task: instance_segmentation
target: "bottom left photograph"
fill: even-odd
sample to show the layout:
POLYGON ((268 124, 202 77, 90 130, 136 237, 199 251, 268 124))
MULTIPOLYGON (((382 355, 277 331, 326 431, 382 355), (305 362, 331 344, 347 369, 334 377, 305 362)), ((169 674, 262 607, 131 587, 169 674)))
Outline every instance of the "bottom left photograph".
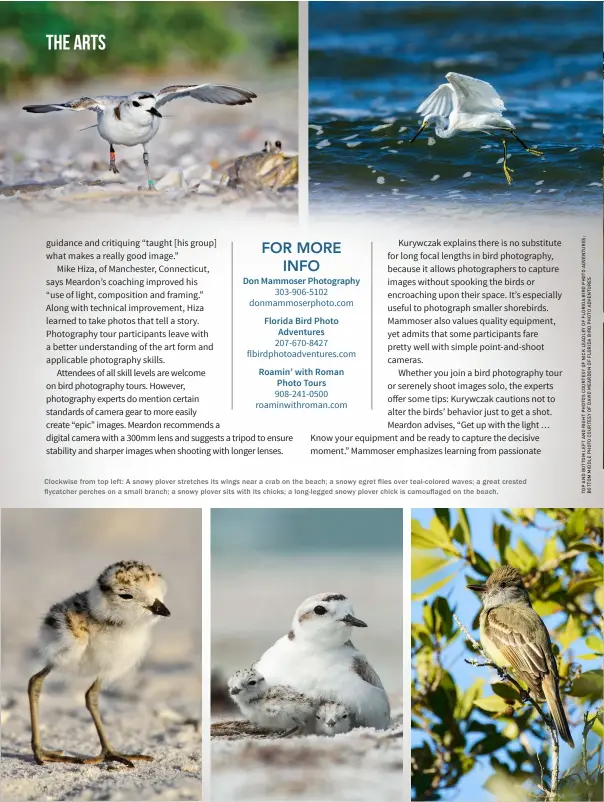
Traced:
POLYGON ((202 510, 196 509, 3 509, 1 515, 2 617, 2 797, 17 800, 58 799, 201 799, 201 744, 202 510))

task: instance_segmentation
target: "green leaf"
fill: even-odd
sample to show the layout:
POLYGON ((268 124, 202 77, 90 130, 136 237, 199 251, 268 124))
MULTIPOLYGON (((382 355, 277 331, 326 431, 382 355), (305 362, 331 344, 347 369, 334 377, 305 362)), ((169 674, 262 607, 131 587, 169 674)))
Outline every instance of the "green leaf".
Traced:
POLYGON ((604 654, 604 641, 600 638, 594 635, 587 637, 586 641, 586 645, 595 652, 600 655, 604 654))
POLYGON ((578 624, 573 616, 569 616, 564 630, 559 634, 558 639, 563 647, 563 651, 566 651, 570 646, 573 643, 581 637, 582 633, 580 625, 578 624))
POLYGON ((586 594, 591 594, 595 589, 601 585, 601 578, 597 576, 592 576, 581 580, 569 586, 567 593, 568 597, 571 598, 577 597, 586 594))
POLYGON ((581 698, 586 698, 592 701, 601 701, 604 690, 604 673, 600 670, 590 670, 581 674, 574 679, 569 695, 581 698))
POLYGON ((471 750, 471 754, 482 755, 490 754, 505 746, 509 743, 508 739, 500 733, 496 733, 491 735, 490 735, 474 744, 471 750))
POLYGON ((569 517, 566 523, 566 531, 576 537, 581 538, 585 535, 585 509, 576 509, 569 517))
POLYGON ((542 617, 545 617, 560 612, 563 608, 558 602, 550 600, 545 601, 537 600, 532 605, 534 610, 542 617))
POLYGON ((492 683, 491 686, 495 694, 506 700, 518 702, 520 701, 520 695, 517 689, 508 683, 501 682, 499 683, 492 683))
POLYGON ((416 553, 412 555, 411 575, 413 580, 421 579, 436 571, 450 563, 451 558, 434 555, 416 553))
POLYGON ((435 508, 435 513, 438 519, 443 525, 448 532, 451 528, 450 519, 450 512, 448 508, 435 508))
POLYGON ((458 719, 466 719, 470 714, 475 700, 480 698, 484 681, 482 678, 477 678, 472 684, 463 694, 459 700, 455 712, 455 717, 458 719))
POLYGON ((453 628, 453 616, 447 600, 442 597, 437 597, 434 601, 432 605, 435 621, 435 630, 447 638, 452 634, 453 628))
POLYGON ((542 553, 541 562, 543 564, 548 562, 553 561, 557 558, 559 554, 557 542, 557 536, 553 535, 547 540, 542 553))
POLYGON ((461 556, 448 535, 444 533, 442 527, 437 531, 432 529, 428 530, 421 526, 418 521, 412 519, 411 532, 411 542, 412 548, 421 549, 441 549, 447 553, 456 556, 461 556))
POLYGON ((421 592, 413 593, 411 597, 413 601, 420 601, 426 598, 434 593, 454 578, 455 574, 454 573, 437 581, 421 592))
POLYGON ((594 597, 596 603, 602 612, 604 609, 604 586, 602 586, 596 590, 594 597))
POLYGON ((509 705, 504 699, 497 695, 492 695, 475 700, 474 705, 484 711, 494 713, 503 713, 508 709, 509 705))

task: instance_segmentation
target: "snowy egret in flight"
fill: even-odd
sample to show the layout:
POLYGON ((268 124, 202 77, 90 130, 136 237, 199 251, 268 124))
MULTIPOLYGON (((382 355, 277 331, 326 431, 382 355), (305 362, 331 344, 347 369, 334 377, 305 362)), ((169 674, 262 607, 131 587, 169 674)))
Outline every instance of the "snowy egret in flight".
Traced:
MULTIPOLYGON (((442 84, 421 103, 417 110, 424 118, 420 128, 411 140, 411 144, 427 126, 433 123, 436 136, 443 138, 449 138, 460 132, 480 132, 491 134, 501 131, 512 135, 526 151, 536 156, 543 156, 542 152, 525 144, 515 132, 515 125, 502 115, 505 107, 502 99, 490 83, 458 73, 450 72, 446 76, 448 83, 442 84)), ((507 164, 507 142, 503 136, 503 170, 508 184, 512 184, 511 169, 507 164)))

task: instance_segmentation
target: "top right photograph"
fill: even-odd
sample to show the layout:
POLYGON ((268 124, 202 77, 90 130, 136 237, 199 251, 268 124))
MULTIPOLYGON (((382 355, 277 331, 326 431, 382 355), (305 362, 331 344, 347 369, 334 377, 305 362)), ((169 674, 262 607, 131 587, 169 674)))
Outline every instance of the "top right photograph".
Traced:
POLYGON ((371 213, 435 213, 451 217, 499 212, 602 211, 602 5, 594 2, 509 2, 314 2, 309 4, 309 196, 311 213, 345 211, 346 216, 371 213))

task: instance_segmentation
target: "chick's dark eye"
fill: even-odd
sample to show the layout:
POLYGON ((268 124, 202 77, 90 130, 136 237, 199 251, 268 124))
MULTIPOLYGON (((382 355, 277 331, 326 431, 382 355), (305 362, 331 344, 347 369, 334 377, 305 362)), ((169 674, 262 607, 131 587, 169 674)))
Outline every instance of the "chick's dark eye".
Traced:
POLYGON ((348 715, 347 717, 347 714, 344 714, 343 717, 343 719, 347 719, 348 715))
POLYGON ((122 594, 117 594, 121 597, 120 598, 124 599, 129 600, 133 598, 133 595, 126 593, 122 594))
POLYGON ((142 105, 137 101, 132 101, 132 105, 136 107, 140 107, 142 105))
POLYGON ((314 608, 314 613, 318 615, 322 615, 326 614, 327 610, 324 606, 319 605, 314 608))
POLYGON ((255 680, 250 680, 248 684, 249 686, 253 686, 257 684, 255 680))

